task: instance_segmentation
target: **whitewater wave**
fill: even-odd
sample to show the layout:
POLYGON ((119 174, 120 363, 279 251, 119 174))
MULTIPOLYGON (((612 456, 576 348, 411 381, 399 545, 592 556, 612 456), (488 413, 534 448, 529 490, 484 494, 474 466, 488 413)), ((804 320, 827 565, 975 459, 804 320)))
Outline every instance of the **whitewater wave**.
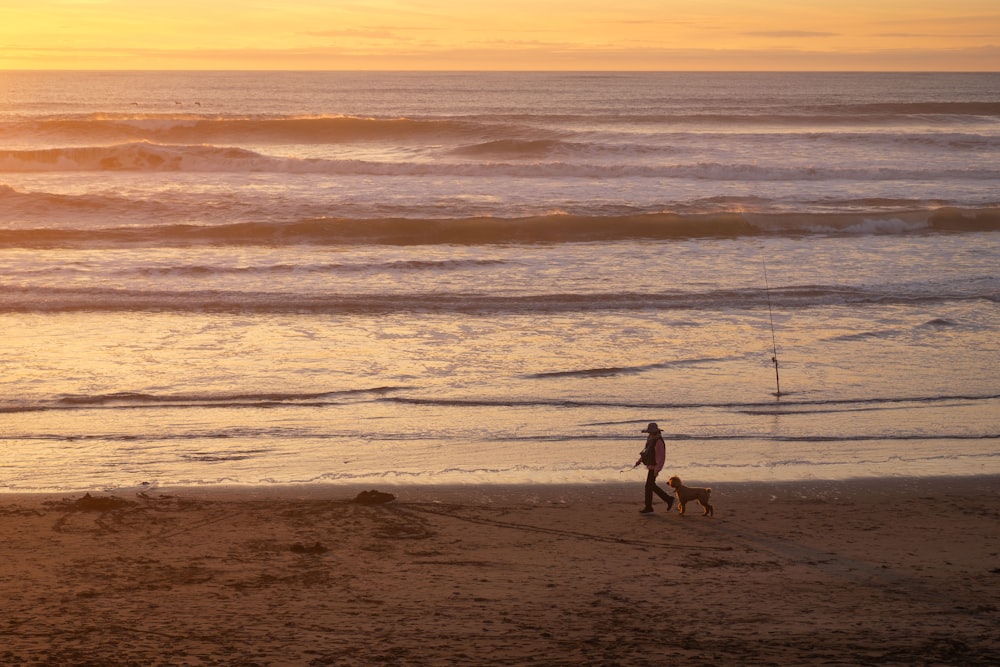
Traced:
MULTIPOLYGON (((246 149, 205 145, 164 145, 145 142, 137 142, 112 146, 78 147, 0 151, 0 171, 16 172, 99 171, 187 171, 200 172, 223 171, 266 171, 277 170, 282 161, 246 149)), ((284 161, 291 165, 301 161, 284 161)))
MULTIPOLYGON (((463 117, 384 117, 341 115, 222 115, 206 113, 100 113, 5 119, 0 125, 0 140, 10 143, 28 140, 56 142, 62 140, 77 142, 81 140, 112 142, 144 140, 167 143, 344 143, 362 141, 392 141, 396 142, 438 140, 459 141, 477 138, 484 141, 517 138, 523 140, 558 138, 558 134, 545 127, 553 124, 594 126, 619 125, 623 119, 621 115, 525 114, 504 114, 463 117)), ((695 123, 706 126, 733 127, 817 125, 843 126, 899 123, 913 117, 926 125, 938 118, 949 125, 959 121, 993 123, 1000 114, 1000 102, 913 102, 903 103, 819 105, 768 113, 758 110, 746 113, 730 111, 691 113, 636 113, 626 117, 630 123, 667 128, 695 123)))
POLYGON ((965 168, 937 169, 932 166, 907 168, 873 166, 869 167, 767 166, 750 163, 702 162, 698 163, 648 165, 625 162, 607 164, 558 161, 501 162, 398 162, 357 159, 304 158, 270 156, 244 148, 209 145, 163 145, 143 141, 119 145, 0 151, 0 172, 116 172, 264 173, 342 175, 554 178, 630 178, 703 179, 723 181, 767 181, 908 180, 932 178, 939 180, 985 181, 1000 180, 1000 169, 965 168))
POLYGON ((733 360, 740 357, 730 357, 728 358, 700 358, 673 360, 657 363, 632 366, 612 367, 553 371, 531 374, 524 377, 531 379, 587 378, 599 377, 610 377, 643 373, 652 370, 675 367, 698 366, 704 364, 710 364, 733 360))
POLYGON ((388 271, 444 271, 509 265, 507 261, 497 260, 466 259, 468 260, 445 260, 433 261, 425 260, 378 262, 347 264, 338 263, 297 265, 293 264, 277 264, 262 266, 217 267, 205 265, 151 268, 147 267, 124 270, 115 274, 125 278, 136 276, 151 278, 166 276, 196 277, 225 275, 230 274, 239 275, 322 274, 366 273, 388 271))
POLYGON ((462 146, 454 149, 450 152, 455 155, 482 157, 532 158, 547 156, 558 150, 568 152, 575 148, 583 149, 584 147, 567 142, 555 140, 531 139, 501 139, 486 142, 462 146))
POLYGON ((833 305, 902 304, 907 305, 986 301, 1000 304, 1000 290, 993 281, 973 289, 943 291, 939 286, 927 288, 815 286, 796 286, 772 289, 766 294, 760 289, 715 290, 706 292, 558 293, 506 296, 477 293, 454 293, 430 292, 354 294, 300 294, 284 292, 217 290, 189 290, 183 291, 104 288, 74 288, 9 285, 0 285, 0 312, 156 312, 297 313, 387 315, 402 313, 525 314, 615 311, 720 310, 766 308, 768 303, 781 309, 799 309, 833 305))
POLYGON ((821 112, 832 111, 839 115, 879 115, 883 114, 900 115, 916 115, 925 116, 932 115, 955 116, 1000 116, 1000 103, 996 102, 883 102, 881 103, 868 103, 825 105, 819 105, 815 108, 821 112))
POLYGON ((0 413, 9 413, 63 410, 93 409, 176 408, 203 407, 232 408, 251 407, 339 405, 346 401, 372 400, 412 388, 404 386, 376 386, 363 388, 317 392, 199 393, 157 394, 146 392, 119 392, 104 394, 80 394, 60 396, 47 400, 0 402, 0 413))
MULTIPOLYGON (((779 405, 773 401, 755 402, 684 402, 586 401, 536 398, 528 399, 494 398, 469 399, 416 397, 402 394, 418 388, 387 385, 355 389, 314 392, 213 393, 161 394, 145 392, 119 392, 107 394, 82 394, 61 396, 41 400, 14 402, 0 405, 0 413, 94 409, 121 410, 139 408, 165 408, 212 407, 227 408, 279 406, 337 406, 348 400, 442 406, 467 406, 510 407, 537 406, 599 407, 672 410, 703 409, 720 409, 763 416, 820 412, 841 412, 864 411, 907 404, 928 405, 959 402, 984 403, 1000 400, 1000 394, 954 394, 900 395, 869 398, 846 397, 837 399, 797 400, 784 397, 779 405)), ((543 438, 559 440, 565 437, 559 433, 546 436, 531 435, 532 439, 543 438)), ((578 434, 577 438, 604 438, 599 434, 578 434)), ((957 433, 941 437, 962 438, 957 433)), ((717 439, 731 439, 733 435, 727 434, 717 439)), ((965 437, 980 438, 985 436, 965 434, 965 437)), ((807 439, 812 440, 823 437, 810 435, 807 439)), ((717 436, 700 436, 704 439, 713 439, 717 436)))
POLYGON ((244 143, 266 144, 271 143, 317 144, 346 143, 358 141, 459 140, 501 138, 510 132, 505 125, 462 120, 360 117, 339 115, 323 116, 258 116, 230 117, 193 114, 106 114, 10 120, 0 123, 0 138, 10 143, 27 140, 55 142, 61 141, 138 142, 144 141, 169 144, 244 143))

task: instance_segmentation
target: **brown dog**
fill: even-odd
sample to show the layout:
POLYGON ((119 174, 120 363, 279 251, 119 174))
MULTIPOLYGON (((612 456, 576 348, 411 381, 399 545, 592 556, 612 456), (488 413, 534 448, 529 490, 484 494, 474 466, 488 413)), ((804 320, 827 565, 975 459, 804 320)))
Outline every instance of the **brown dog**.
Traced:
POLYGON ((709 501, 710 499, 711 488, 689 487, 683 485, 679 477, 674 476, 669 478, 668 485, 674 490, 679 506, 679 514, 684 515, 687 502, 694 500, 701 504, 704 509, 703 515, 714 516, 714 510, 709 501))

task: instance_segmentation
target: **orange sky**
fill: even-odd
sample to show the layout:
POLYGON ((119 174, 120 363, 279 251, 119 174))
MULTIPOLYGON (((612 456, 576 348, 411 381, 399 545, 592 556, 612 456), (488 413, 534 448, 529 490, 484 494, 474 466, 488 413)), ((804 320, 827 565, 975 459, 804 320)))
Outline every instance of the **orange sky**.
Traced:
POLYGON ((757 0, 502 0, 493 2, 438 0, 61 0, 0 0, 0 69, 305 69, 602 70, 1000 70, 1000 4, 995 0, 757 0))

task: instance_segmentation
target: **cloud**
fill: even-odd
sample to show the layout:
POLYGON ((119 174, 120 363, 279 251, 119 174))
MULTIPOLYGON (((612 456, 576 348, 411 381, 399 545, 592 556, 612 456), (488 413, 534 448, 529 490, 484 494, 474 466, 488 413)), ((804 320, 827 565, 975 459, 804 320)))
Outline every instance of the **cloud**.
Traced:
POLYGON ((956 38, 969 39, 994 39, 998 35, 990 33, 970 34, 963 34, 959 35, 949 34, 919 33, 912 33, 893 32, 889 33, 878 33, 875 35, 879 37, 896 38, 941 38, 952 39, 956 38))
POLYGON ((781 38, 790 38, 837 37, 838 33, 811 31, 783 30, 775 30, 773 31, 755 31, 741 33, 747 36, 781 38))
POLYGON ((401 37, 395 32, 389 29, 383 28, 372 28, 368 29, 351 29, 341 30, 313 31, 300 33, 308 36, 319 37, 344 37, 374 39, 385 39, 390 40, 409 39, 401 37))
POLYGON ((934 16, 928 17, 924 16, 907 18, 905 17, 895 17, 891 20, 879 21, 873 22, 873 25, 883 24, 900 25, 929 25, 937 27, 944 25, 980 25, 1000 22, 1000 14, 984 14, 980 15, 964 15, 934 16))

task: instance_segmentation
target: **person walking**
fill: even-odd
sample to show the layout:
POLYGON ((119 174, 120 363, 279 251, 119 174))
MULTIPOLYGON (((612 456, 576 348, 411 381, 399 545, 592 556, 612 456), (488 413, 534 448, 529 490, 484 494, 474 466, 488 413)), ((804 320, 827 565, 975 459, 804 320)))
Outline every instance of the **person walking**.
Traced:
POLYGON ((644 464, 647 469, 647 476, 644 491, 645 504, 640 513, 647 514, 653 512, 652 502, 654 493, 667 503, 668 512, 672 507, 674 498, 656 485, 656 479, 665 462, 665 443, 657 423, 650 423, 642 432, 648 434, 645 446, 641 453, 636 465, 644 464))

